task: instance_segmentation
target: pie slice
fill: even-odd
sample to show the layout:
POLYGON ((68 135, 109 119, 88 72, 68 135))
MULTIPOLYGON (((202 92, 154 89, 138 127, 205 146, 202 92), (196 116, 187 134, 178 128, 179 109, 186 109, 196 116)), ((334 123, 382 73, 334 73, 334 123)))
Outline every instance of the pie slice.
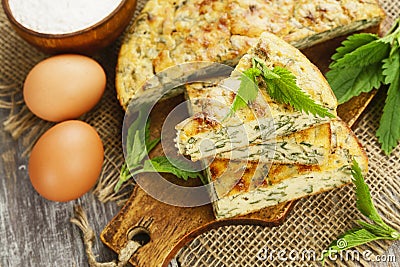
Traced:
MULTIPOLYGON (((319 165, 325 163, 328 159, 331 149, 331 128, 329 122, 321 125, 312 127, 286 136, 279 136, 274 139, 267 140, 264 142, 256 142, 249 145, 248 147, 240 148, 229 151, 216 154, 216 157, 220 159, 241 160, 245 160, 259 162, 271 162, 283 164, 292 164, 294 163, 306 165, 319 165)), ((204 157, 207 155, 201 155, 204 157)))
MULTIPOLYGON (((321 117, 295 110, 289 105, 277 103, 267 94, 263 83, 259 84, 260 89, 256 100, 250 105, 239 109, 234 116, 228 116, 229 110, 240 84, 241 73, 252 66, 251 59, 257 56, 267 67, 272 68, 276 66, 281 66, 292 72, 296 79, 297 85, 317 103, 328 109, 331 113, 336 115, 337 101, 329 85, 319 70, 297 49, 273 34, 266 32, 261 35, 256 45, 241 59, 230 77, 223 80, 215 86, 201 87, 197 85, 187 87, 187 93, 196 106, 201 106, 202 111, 183 121, 176 126, 178 132, 177 139, 177 144, 181 153, 191 156, 194 161, 208 157, 213 153, 218 154, 247 147, 251 144, 264 144, 277 137, 286 136, 308 128, 330 122, 330 117, 321 117)), ((199 111, 199 107, 191 108, 199 111)), ((329 141, 329 136, 325 136, 329 141)))
POLYGON ((208 168, 208 180, 213 183, 213 194, 215 194, 217 200, 213 202, 214 211, 216 218, 221 219, 250 213, 261 209, 267 207, 334 189, 348 184, 352 182, 351 167, 354 158, 358 163, 364 175, 367 173, 368 165, 368 159, 362 147, 355 136, 347 125, 340 120, 336 120, 331 122, 335 133, 334 139, 336 149, 329 155, 329 159, 325 164, 319 165, 308 166, 297 164, 276 164, 268 165, 260 163, 262 165, 257 167, 257 163, 229 162, 227 160, 215 159, 208 168), (241 164, 245 169, 240 177, 231 171, 233 169, 238 169, 241 164))
MULTIPOLYGON (((220 152, 223 149, 216 149, 210 145, 210 148, 193 151, 190 150, 190 144, 184 136, 178 137, 177 140, 181 140, 178 147, 181 154, 190 155, 193 161, 216 156, 221 159, 257 161, 283 163, 296 163, 308 165, 325 163, 331 151, 331 130, 329 122, 320 125, 311 127, 286 136, 276 136, 275 138, 267 139, 259 138, 251 141, 248 146, 237 148, 237 147, 230 151, 220 152)), ((186 86, 186 98, 190 100, 188 107, 192 113, 203 114, 213 117, 218 116, 219 110, 218 106, 230 106, 226 99, 231 99, 231 92, 223 88, 204 83, 194 83, 186 86), (228 97, 220 97, 224 95, 228 97)), ((200 129, 200 125, 196 125, 193 130, 196 131, 200 129)), ((226 110, 221 114, 225 114, 230 110, 226 110)), ((250 110, 246 110, 250 113, 247 117, 251 116, 250 110)), ((197 122, 201 122, 201 118, 198 118, 197 122)), ((178 135, 183 134, 183 132, 178 132, 178 135)), ((263 108, 268 110, 268 107, 263 108)))

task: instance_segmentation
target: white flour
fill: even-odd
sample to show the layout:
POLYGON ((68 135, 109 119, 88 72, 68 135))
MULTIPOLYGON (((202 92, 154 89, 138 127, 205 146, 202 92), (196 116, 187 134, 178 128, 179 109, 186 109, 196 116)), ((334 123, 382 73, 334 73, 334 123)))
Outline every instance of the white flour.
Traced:
POLYGON ((100 21, 115 9, 120 4, 122 0, 9 0, 9 5, 15 19, 25 27, 38 32, 56 34, 69 33, 81 30, 93 25, 100 21))

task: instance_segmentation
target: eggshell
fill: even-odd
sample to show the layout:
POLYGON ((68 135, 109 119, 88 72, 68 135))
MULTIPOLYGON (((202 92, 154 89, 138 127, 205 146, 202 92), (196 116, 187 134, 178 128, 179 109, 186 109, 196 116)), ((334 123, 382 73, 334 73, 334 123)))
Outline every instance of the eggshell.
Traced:
POLYGON ((28 170, 31 182, 38 193, 48 200, 64 202, 78 198, 90 190, 96 182, 101 172, 104 156, 104 152, 102 142, 95 129, 85 122, 74 120, 59 123, 51 128, 41 136, 34 146, 30 156, 28 170))
POLYGON ((77 118, 91 109, 96 105, 103 95, 106 85, 106 75, 102 67, 94 60, 86 56, 74 54, 64 54, 50 57, 40 62, 31 69, 24 82, 23 94, 25 102, 29 109, 37 116, 45 120, 56 122, 77 118))

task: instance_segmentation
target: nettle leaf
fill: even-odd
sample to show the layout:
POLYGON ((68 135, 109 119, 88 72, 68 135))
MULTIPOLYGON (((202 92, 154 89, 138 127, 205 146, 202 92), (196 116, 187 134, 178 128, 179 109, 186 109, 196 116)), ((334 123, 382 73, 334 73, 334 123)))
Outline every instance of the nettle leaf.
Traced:
POLYGON ((341 69, 337 68, 331 70, 326 73, 326 77, 334 93, 338 100, 339 104, 345 103, 353 97, 359 95, 363 92, 369 92, 374 89, 379 89, 379 88, 384 80, 384 77, 381 70, 382 68, 382 62, 377 63, 362 67, 357 67, 351 66, 341 69))
POLYGON ((382 225, 378 225, 369 223, 359 220, 355 221, 363 228, 367 230, 377 236, 384 237, 388 237, 386 238, 391 239, 391 231, 385 227, 382 227, 382 225))
POLYGON ((358 228, 352 229, 339 236, 337 240, 333 241, 328 247, 323 256, 322 263, 327 257, 332 256, 340 251, 348 249, 374 241, 383 239, 390 240, 400 240, 400 233, 388 226, 379 215, 373 203, 368 186, 365 182, 360 168, 356 160, 353 160, 352 171, 353 181, 356 187, 357 208, 362 214, 366 216, 374 222, 373 224, 358 220, 357 223, 363 228, 358 228))
POLYGON ((333 118, 335 116, 329 112, 326 108, 318 104, 307 94, 303 90, 297 86, 296 81, 296 77, 288 70, 284 68, 280 67, 275 67, 272 72, 276 74, 281 78, 277 79, 265 79, 267 93, 275 100, 281 103, 289 104, 289 105, 293 106, 296 110, 315 115, 318 115, 322 117, 329 117, 333 118))
POLYGON ((376 133, 382 146, 382 150, 387 154, 390 154, 394 148, 398 145, 400 138, 400 113, 399 109, 400 105, 400 54, 398 44, 392 48, 396 51, 389 59, 384 60, 383 71, 385 78, 385 83, 390 85, 387 93, 387 97, 385 103, 382 116, 380 121, 380 125, 376 133))
POLYGON ((145 144, 147 152, 148 153, 160 142, 161 138, 156 138, 152 140, 151 141, 150 130, 150 119, 148 119, 146 123, 145 132, 145 144))
POLYGON ((257 78, 261 73, 260 69, 255 68, 251 68, 244 71, 241 76, 241 81, 240 86, 231 107, 231 113, 236 111, 242 108, 247 107, 248 104, 252 102, 257 98, 258 92, 257 78))
POLYGON ((361 34, 356 34, 349 36, 346 40, 342 42, 342 46, 336 49, 336 53, 332 56, 332 59, 336 61, 337 60, 343 57, 347 54, 354 51, 355 50, 360 47, 378 39, 378 37, 376 34, 366 33, 359 33, 361 34))
POLYGON ((296 83, 296 77, 287 69, 280 67, 276 67, 271 70, 258 58, 252 58, 253 67, 245 71, 241 79, 241 83, 237 94, 231 107, 231 113, 241 108, 246 106, 250 103, 255 100, 258 94, 257 76, 261 76, 266 84, 266 91, 271 97, 273 99, 282 104, 289 104, 299 111, 316 115, 323 117, 336 117, 329 112, 326 108, 318 104, 308 95, 299 88, 296 83))
POLYGON ((145 144, 144 144, 139 131, 136 131, 133 140, 132 148, 132 152, 127 156, 126 162, 129 168, 131 169, 136 167, 144 158, 147 154, 145 147, 145 144))
POLYGON ((400 84, 400 79, 398 78, 390 84, 382 116, 380 121, 380 125, 376 133, 382 146, 382 150, 389 155, 396 146, 397 146, 400 139, 400 113, 399 109, 400 105, 400 92, 399 88, 400 84))
POLYGON ((342 235, 336 240, 331 243, 326 250, 323 256, 323 261, 328 257, 333 256, 337 253, 341 251, 356 247, 367 243, 373 241, 381 239, 385 239, 383 237, 379 237, 375 235, 367 230, 362 228, 357 229, 353 229, 348 231, 342 235))
POLYGON ((399 75, 400 65, 400 57, 399 44, 396 42, 393 46, 390 53, 390 57, 383 60, 383 74, 385 77, 385 84, 389 84, 395 82, 397 78, 398 79, 399 75))
POLYGON ((360 212, 367 217, 376 222, 383 223, 383 222, 376 210, 373 204, 368 186, 365 182, 361 170, 357 161, 353 160, 352 170, 351 170, 353 178, 353 183, 355 184, 356 188, 357 207, 360 212))
MULTIPOLYGON (((133 153, 136 151, 132 151, 134 143, 135 136, 137 132, 143 130, 143 126, 145 125, 145 116, 144 112, 139 111, 135 120, 132 122, 127 131, 126 140, 126 153, 129 155, 133 153)), ((142 132, 144 133, 139 134, 139 139, 143 139, 143 141, 145 137, 144 134, 146 133, 142 132)))
POLYGON ((357 66, 361 67, 373 64, 380 62, 389 56, 390 48, 390 44, 383 42, 379 39, 359 47, 351 52, 346 54, 331 64, 331 69, 340 68, 346 68, 350 66, 357 66))
POLYGON ((182 164, 182 163, 177 164, 173 164, 169 159, 164 156, 160 156, 154 158, 150 160, 146 160, 144 163, 143 168, 140 172, 150 172, 169 173, 173 174, 179 178, 186 180, 190 178, 198 178, 203 179, 203 177, 202 173, 195 170, 192 171, 188 170, 190 167, 189 165, 188 168, 181 168, 176 166, 178 166, 182 164))
POLYGON ((339 104, 346 102, 355 96, 359 95, 363 92, 369 92, 373 89, 378 89, 384 80, 384 75, 382 71, 383 60, 389 56, 390 50, 390 44, 384 42, 375 35, 363 33, 353 35, 343 42, 341 47, 337 48, 337 53, 332 56, 333 61, 330 66, 330 70, 326 73, 326 77, 334 92, 338 100, 339 104))

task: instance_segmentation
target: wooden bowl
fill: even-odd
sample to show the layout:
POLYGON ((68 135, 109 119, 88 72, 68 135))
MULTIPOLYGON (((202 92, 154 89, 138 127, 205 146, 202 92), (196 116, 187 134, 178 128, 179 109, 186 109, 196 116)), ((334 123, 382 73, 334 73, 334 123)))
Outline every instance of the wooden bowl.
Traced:
POLYGON ((136 0, 122 0, 119 6, 97 23, 85 29, 70 33, 60 34, 52 34, 40 33, 27 28, 16 20, 11 11, 8 0, 2 0, 2 5, 5 13, 13 27, 20 36, 29 43, 45 53, 53 54, 62 53, 78 53, 92 55, 101 49, 106 47, 112 43, 118 38, 129 23, 133 16, 136 6, 136 0))

